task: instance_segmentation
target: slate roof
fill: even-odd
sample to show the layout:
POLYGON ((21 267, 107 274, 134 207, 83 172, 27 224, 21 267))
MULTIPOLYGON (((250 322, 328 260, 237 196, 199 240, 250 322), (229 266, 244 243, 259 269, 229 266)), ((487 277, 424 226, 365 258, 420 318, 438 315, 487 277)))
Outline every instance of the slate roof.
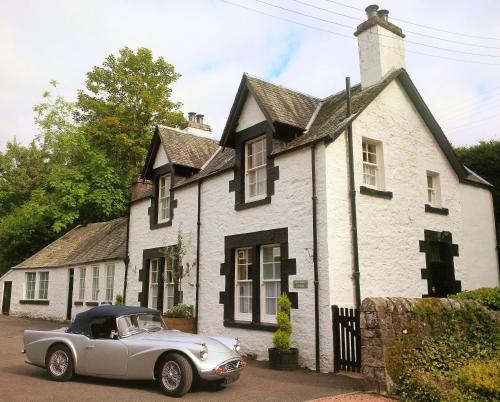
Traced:
POLYGON ((159 135, 164 148, 171 163, 198 169, 200 169, 211 156, 215 153, 219 146, 217 141, 208 138, 186 133, 180 130, 166 127, 159 127, 159 135))
POLYGON ((124 260, 126 256, 127 218, 120 218, 110 221, 80 225, 70 231, 15 267, 13 269, 46 268, 51 268, 83 264, 108 260, 124 260))
POLYGON ((308 95, 277 85, 268 82, 246 74, 249 87, 257 102, 268 116, 273 123, 279 123, 284 124, 302 129, 305 129, 310 118, 321 99, 308 95))

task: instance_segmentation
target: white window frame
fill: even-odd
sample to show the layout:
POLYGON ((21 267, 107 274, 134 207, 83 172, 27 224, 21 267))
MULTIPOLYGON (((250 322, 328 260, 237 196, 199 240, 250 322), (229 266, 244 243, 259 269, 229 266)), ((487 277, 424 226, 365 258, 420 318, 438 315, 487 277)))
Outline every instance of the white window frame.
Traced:
POLYGON ((150 259, 149 280, 149 301, 148 306, 151 308, 158 309, 158 286, 160 270, 160 258, 150 259))
POLYGON ((235 320, 252 322, 253 284, 253 277, 248 275, 248 271, 249 267, 252 267, 252 271, 255 270, 253 258, 253 248, 249 247, 242 247, 234 250, 235 262, 235 278, 234 282, 235 290, 234 316, 235 320), (250 296, 240 296, 240 293, 239 284, 250 283, 250 296), (249 312, 240 312, 240 297, 243 297, 249 299, 249 312), (239 279, 239 269, 240 265, 246 267, 246 279, 239 279), (239 264, 239 253, 241 252, 246 253, 246 259, 244 264, 239 264))
POLYGON ((440 177, 439 173, 431 171, 427 171, 426 174, 427 201, 427 204, 437 208, 441 207, 441 192, 440 177))
POLYGON ((165 311, 170 309, 170 308, 174 307, 175 303, 174 295, 175 291, 174 270, 174 257, 172 257, 169 262, 168 258, 165 259, 164 284, 164 296, 163 294, 164 301, 163 305, 165 311))
POLYGON ((113 263, 109 263, 111 264, 106 264, 106 286, 105 297, 105 301, 113 303, 114 291, 114 282, 115 268, 115 264, 113 263))
POLYGON ((384 175, 384 160, 382 142, 362 137, 362 182, 365 187, 382 190, 385 188, 384 175), (375 183, 371 183, 367 180, 367 176, 374 177, 375 183), (369 175, 364 172, 374 169, 374 175, 369 175), (375 159, 375 162, 369 160, 369 155, 374 155, 375 159), (374 152, 370 152, 370 146, 374 152))
POLYGON ((47 271, 42 271, 37 273, 38 281, 38 288, 37 290, 38 300, 48 300, 49 278, 49 272, 47 271))
POLYGON ((99 279, 100 269, 99 265, 92 265, 92 301, 98 301, 99 297, 99 290, 100 292, 99 285, 99 279))
POLYGON ((159 177, 158 182, 158 206, 157 204, 158 212, 157 220, 159 224, 170 220, 170 196, 171 178, 170 174, 159 177))
POLYGON ((37 295, 36 291, 37 273, 35 272, 26 272, 26 278, 25 295, 25 299, 28 300, 35 300, 36 295, 37 295), (34 278, 31 281, 30 278, 34 278))
MULTIPOLYGON (((267 197, 267 139, 265 135, 248 141, 244 145, 244 157, 245 179, 245 202, 256 201, 267 197), (262 141, 262 145, 263 163, 257 166, 253 166, 252 168, 249 168, 249 158, 250 156, 249 151, 253 146, 262 141), (256 187, 256 194, 252 195, 250 193, 250 175, 255 172, 256 181, 260 171, 263 175, 263 185, 264 187, 262 192, 258 194, 258 182, 255 183, 256 187)), ((255 156, 255 153, 251 154, 255 156)))
POLYGON ((277 301, 281 294, 281 252, 279 244, 274 244, 270 245, 264 245, 260 247, 260 322, 276 324, 276 313, 278 310, 277 301), (276 297, 271 297, 276 299, 276 312, 273 314, 267 314, 267 305, 266 301, 267 297, 266 290, 266 284, 270 284, 273 283, 278 283, 278 291, 276 297), (273 265, 273 279, 264 279, 264 264, 269 264, 269 262, 264 262, 264 249, 272 249, 273 254, 273 261, 271 262, 273 265), (279 274, 276 278, 276 273, 279 269, 279 274), (274 260, 278 256, 278 261, 274 260))
POLYGON ((83 301, 85 297, 85 289, 86 271, 86 267, 80 267, 79 270, 79 287, 78 300, 83 301))

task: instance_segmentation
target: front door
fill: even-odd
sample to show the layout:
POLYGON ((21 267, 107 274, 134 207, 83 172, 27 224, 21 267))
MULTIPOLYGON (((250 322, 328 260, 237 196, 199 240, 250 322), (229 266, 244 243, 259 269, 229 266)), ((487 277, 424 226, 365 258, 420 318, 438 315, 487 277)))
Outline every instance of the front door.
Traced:
POLYGON ((451 254, 450 246, 448 243, 440 242, 431 242, 430 259, 430 296, 435 297, 446 297, 450 294, 456 293, 454 285, 455 281, 454 276, 453 258, 451 254))
POLYGON ((72 313, 73 295, 73 291, 74 273, 74 269, 70 269, 69 272, 69 282, 68 286, 67 305, 66 320, 71 320, 72 313))
POLYGON ((10 311, 11 292, 12 288, 12 282, 10 281, 5 281, 4 284, 3 296, 2 307, 2 314, 9 315, 10 311))

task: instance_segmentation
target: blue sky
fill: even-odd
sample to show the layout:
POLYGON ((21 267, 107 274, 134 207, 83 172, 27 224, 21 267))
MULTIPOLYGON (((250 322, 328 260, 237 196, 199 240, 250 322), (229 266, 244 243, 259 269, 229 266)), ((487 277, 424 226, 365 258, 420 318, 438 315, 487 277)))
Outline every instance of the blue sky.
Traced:
MULTIPOLYGON (((359 81, 357 44, 352 34, 357 23, 365 18, 363 11, 340 6, 330 0, 265 0, 272 4, 316 17, 323 21, 284 11, 254 0, 234 0, 230 1, 324 30, 315 30, 255 13, 217 0, 71 0, 3 0, 0 4, 0 43, 2 50, 0 69, 0 149, 14 136, 23 143, 27 143, 37 134, 32 109, 52 79, 58 80, 60 93, 69 99, 75 99, 77 90, 84 87, 86 72, 123 46, 151 48, 155 56, 162 56, 183 75, 174 87, 174 100, 182 102, 184 112, 194 111, 206 115, 205 120, 212 125, 217 137, 222 130, 243 72, 323 98, 343 88, 345 76, 351 76, 354 83, 359 81), (303 2, 349 16, 344 17, 307 6, 303 2)), ((380 6, 390 10, 389 18, 407 33, 407 69, 422 95, 453 144, 459 145, 476 143, 481 139, 500 138, 500 65, 474 64, 439 58, 447 57, 486 63, 500 64, 500 40, 466 37, 428 29, 391 19, 397 18, 468 35, 500 38, 500 2, 493 0, 462 1, 400 0, 385 0, 380 6), (407 31, 426 34, 453 41, 472 43, 483 47, 463 45, 416 35, 407 31), (413 42, 454 50, 455 52, 418 45, 413 42), (475 56, 456 52, 481 53, 488 56, 475 56), (427 53, 438 57, 425 56, 417 53, 427 53)), ((343 0, 347 5, 362 9, 370 3, 362 0, 343 0)))

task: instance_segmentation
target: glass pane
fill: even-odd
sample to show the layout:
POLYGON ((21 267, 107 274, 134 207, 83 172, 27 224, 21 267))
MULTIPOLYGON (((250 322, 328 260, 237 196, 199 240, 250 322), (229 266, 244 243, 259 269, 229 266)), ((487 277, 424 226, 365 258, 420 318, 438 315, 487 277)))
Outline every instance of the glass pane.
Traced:
POLYGON ((271 263, 269 264, 263 264, 263 279, 265 280, 274 279, 274 273, 273 264, 271 263))
POLYGON ((274 256, 273 252, 274 248, 272 247, 263 247, 263 264, 273 262, 273 256, 274 256))

